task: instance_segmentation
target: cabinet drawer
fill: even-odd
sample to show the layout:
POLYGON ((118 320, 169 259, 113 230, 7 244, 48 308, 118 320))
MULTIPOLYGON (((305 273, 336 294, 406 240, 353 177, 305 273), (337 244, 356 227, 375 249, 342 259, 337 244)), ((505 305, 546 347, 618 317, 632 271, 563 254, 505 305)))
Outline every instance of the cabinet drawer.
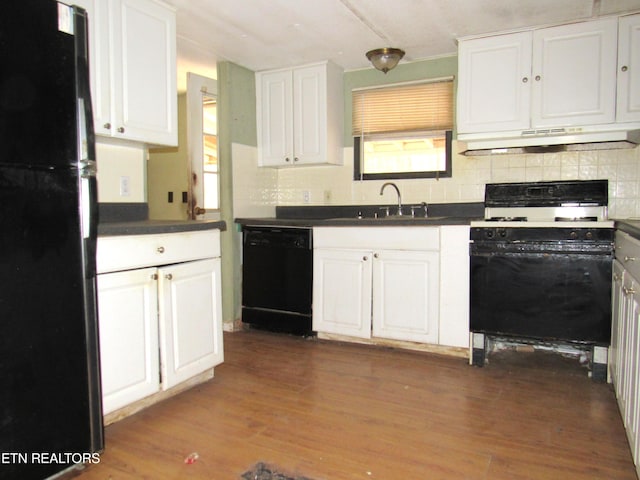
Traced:
POLYGON ((615 257, 636 280, 640 280, 640 241, 623 232, 617 231, 615 237, 615 257))
POLYGON ((205 231, 166 234, 115 236, 99 237, 97 245, 97 267, 98 273, 102 273, 140 268, 150 266, 158 266, 220 256, 220 230, 207 230, 205 231))
POLYGON ((313 236, 314 248, 373 249, 425 250, 439 250, 440 245, 439 236, 439 227, 370 227, 318 227, 313 229, 313 236))

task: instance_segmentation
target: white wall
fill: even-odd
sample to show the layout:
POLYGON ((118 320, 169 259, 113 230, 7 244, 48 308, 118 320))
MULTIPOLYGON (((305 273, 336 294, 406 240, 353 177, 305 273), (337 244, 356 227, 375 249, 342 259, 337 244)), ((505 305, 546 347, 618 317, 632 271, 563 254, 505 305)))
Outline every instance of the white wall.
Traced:
MULTIPOLYGON (((494 182, 506 182, 584 179, 609 179, 609 218, 640 218, 640 147, 635 149, 544 154, 504 155, 469 157, 455 154, 453 161, 453 177, 439 180, 431 179, 397 180, 404 203, 418 203, 424 201, 431 203, 470 202, 483 201, 484 184, 494 182)), ((379 194, 382 181, 353 181, 353 148, 344 148, 344 166, 293 167, 286 169, 262 169, 257 167, 257 150, 253 147, 240 146, 247 151, 242 155, 234 156, 234 201, 236 217, 246 217, 268 215, 273 212, 276 205, 303 205, 303 191, 310 191, 310 204, 316 205, 331 204, 335 205, 396 203, 395 191, 387 190, 382 198, 379 194)))
POLYGON ((98 194, 98 201, 104 203, 139 203, 147 201, 146 188, 146 169, 147 153, 145 145, 131 142, 115 142, 98 137, 96 143, 98 194), (128 177, 129 189, 129 196, 120 196, 120 177, 128 177))

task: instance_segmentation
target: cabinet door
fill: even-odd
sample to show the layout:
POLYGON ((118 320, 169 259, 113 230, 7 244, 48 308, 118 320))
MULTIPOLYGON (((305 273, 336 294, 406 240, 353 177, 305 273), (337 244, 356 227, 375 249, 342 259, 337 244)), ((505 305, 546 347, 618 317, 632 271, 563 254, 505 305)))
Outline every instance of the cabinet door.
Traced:
POLYGON ((157 300, 156 268, 147 268, 136 270, 97 275, 101 367, 103 403, 103 410, 105 414, 159 391, 157 300))
POLYGON ((319 332, 341 334, 363 338, 371 338, 371 279, 372 265, 371 252, 351 250, 327 249, 314 249, 313 295, 313 330, 319 332))
POLYGON ((326 65, 316 65, 293 70, 293 97, 294 113, 293 117, 294 163, 309 164, 321 163, 325 161, 327 144, 327 69, 326 65))
POLYGON ((625 370, 626 377, 624 383, 625 389, 624 398, 626 407, 623 412, 623 418, 629 440, 634 462, 638 461, 640 425, 640 413, 639 409, 640 397, 640 380, 639 376, 640 370, 640 285, 632 278, 631 281, 625 280, 628 310, 627 310, 626 347, 626 353, 624 361, 627 366, 625 370))
POLYGON ((399 251, 383 250, 374 254, 373 271, 373 291, 372 295, 373 307, 372 317, 373 335, 377 337, 436 344, 438 340, 439 284, 439 252, 399 251))
POLYGON ((533 37, 532 127, 568 126, 573 125, 589 125, 614 122, 615 118, 615 109, 617 30, 617 19, 610 18, 602 20, 565 25, 536 30, 533 37))
POLYGON ((616 396, 620 398, 620 388, 621 384, 620 371, 622 344, 624 337, 623 329, 625 328, 624 316, 625 312, 624 307, 623 278, 624 272, 622 264, 617 260, 613 263, 612 286, 612 324, 611 343, 608 356, 609 362, 608 367, 609 371, 608 375, 610 380, 613 384, 616 391, 616 396))
POLYGON ((149 143, 169 145, 177 145, 177 99, 176 76, 176 42, 175 15, 173 11, 152 0, 113 0, 111 14, 112 50, 113 105, 112 134, 117 137, 149 143))
POLYGON ((286 71, 266 72, 256 74, 258 132, 259 150, 259 166, 281 166, 293 164, 293 80, 291 70, 286 71))
POLYGON ((223 348, 220 273, 220 258, 171 265, 159 269, 159 289, 160 293, 159 306, 162 382, 162 389, 167 389, 215 366, 223 361, 223 348))
POLYGON ((519 33, 461 41, 459 47, 459 78, 457 102, 457 127, 459 133, 491 132, 526 129, 530 127, 531 46, 532 32, 521 32, 519 33))
POLYGON ((111 91, 110 42, 108 2, 103 0, 74 0, 73 3, 83 8, 87 11, 89 22, 89 59, 93 114, 96 134, 111 136, 111 91))
POLYGON ((621 122, 640 122, 640 14, 620 17, 619 23, 617 93, 617 112, 616 121, 621 122))

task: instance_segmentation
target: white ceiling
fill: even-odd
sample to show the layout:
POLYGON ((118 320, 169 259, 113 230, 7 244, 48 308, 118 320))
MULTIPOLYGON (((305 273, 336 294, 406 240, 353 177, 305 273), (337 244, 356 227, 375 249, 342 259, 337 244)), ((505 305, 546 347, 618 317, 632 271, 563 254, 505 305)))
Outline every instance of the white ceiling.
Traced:
POLYGON ((456 53, 456 37, 592 18, 604 15, 640 10, 640 0, 164 0, 176 8, 177 23, 178 75, 179 90, 184 91, 187 70, 215 78, 216 61, 230 61, 254 71, 291 66, 329 59, 348 70, 371 67, 364 54, 369 50, 380 47, 397 47, 406 50, 405 62, 456 53))

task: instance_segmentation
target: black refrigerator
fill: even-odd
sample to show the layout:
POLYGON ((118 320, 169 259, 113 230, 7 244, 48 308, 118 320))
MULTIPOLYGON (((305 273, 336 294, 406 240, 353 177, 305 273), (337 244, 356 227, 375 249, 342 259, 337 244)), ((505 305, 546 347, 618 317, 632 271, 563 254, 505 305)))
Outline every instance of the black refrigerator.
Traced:
POLYGON ((84 11, 52 0, 15 0, 3 3, 0 18, 0 479, 41 479, 56 475, 78 463, 96 463, 103 448, 103 435, 98 342, 95 256, 97 232, 97 197, 95 173, 95 149, 89 85, 87 17, 84 11))

